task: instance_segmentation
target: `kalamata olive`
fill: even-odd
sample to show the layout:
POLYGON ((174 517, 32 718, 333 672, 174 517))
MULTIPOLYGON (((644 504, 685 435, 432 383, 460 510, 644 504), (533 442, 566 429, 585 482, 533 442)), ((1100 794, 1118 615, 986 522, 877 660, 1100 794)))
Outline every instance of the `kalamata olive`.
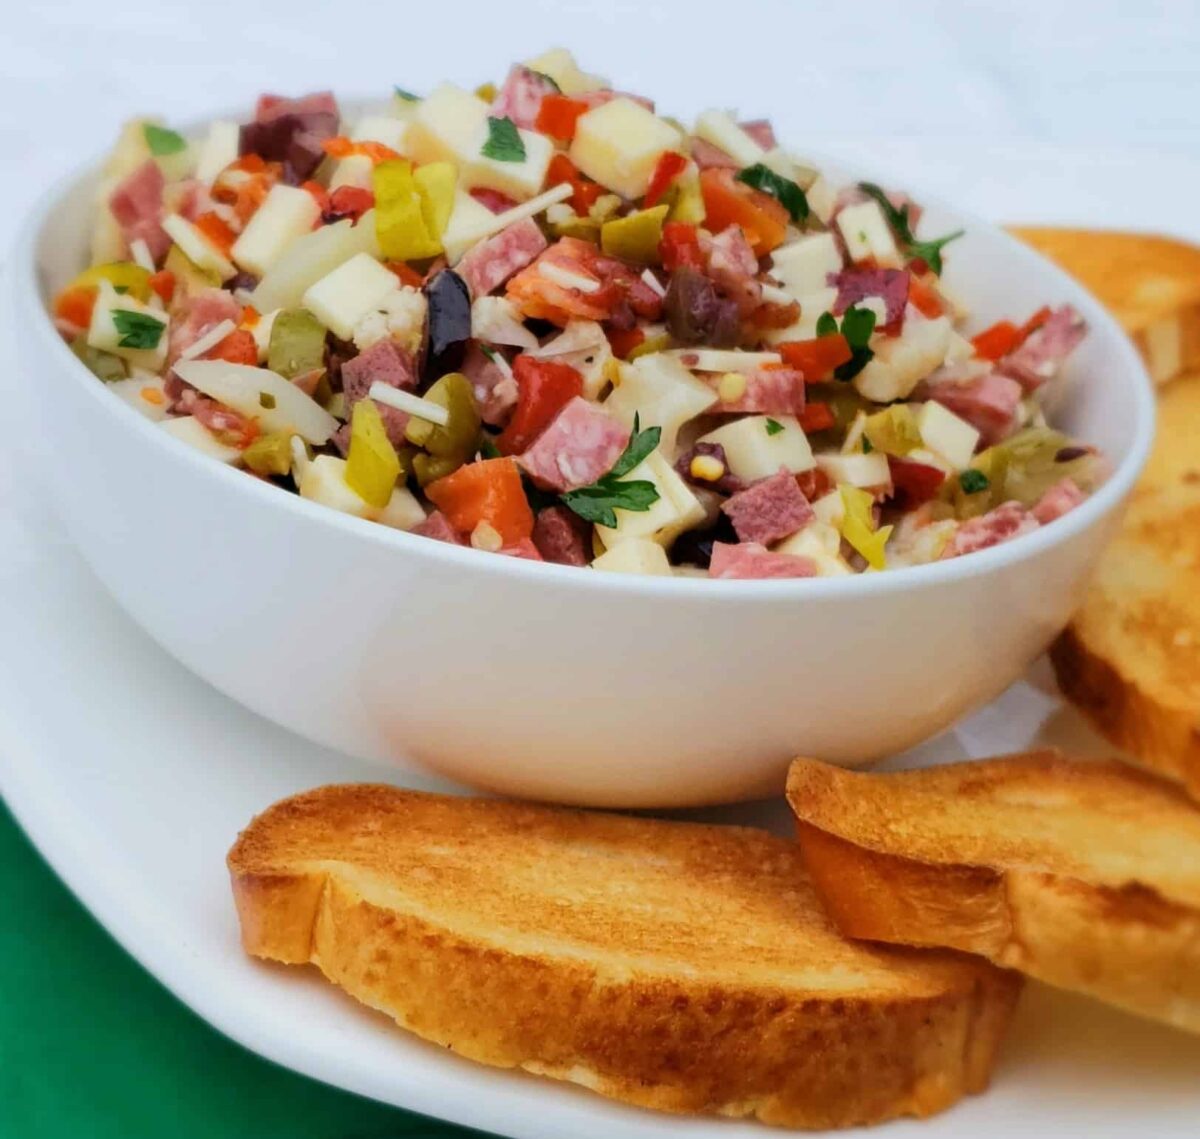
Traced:
POLYGON ((704 344, 714 347, 733 347, 740 340, 740 326, 736 302, 720 295, 712 281, 694 269, 683 267, 672 273, 664 302, 664 310, 667 327, 673 339, 680 344, 704 344))
POLYGON ((471 335, 471 300, 468 288, 462 278, 452 270, 446 269, 437 273, 424 284, 423 289, 428 302, 428 309, 421 372, 424 382, 429 383, 445 374, 459 369, 464 359, 467 343, 471 335))
POLYGON ((729 472, 726 453, 723 445, 699 441, 689 450, 679 457, 676 463, 676 469, 680 476, 693 485, 730 494, 735 492, 743 487, 742 482, 729 472), (695 476, 692 472, 692 460, 698 457, 705 457, 713 459, 720 463, 724 472, 714 480, 695 476))
POLYGON ((241 126, 239 137, 239 154, 255 153, 266 160, 283 163, 283 180, 295 185, 310 177, 325 156, 321 142, 336 133, 338 122, 336 113, 324 111, 279 114, 265 122, 252 122, 241 126))
POLYGON ((686 564, 695 565, 707 570, 711 560, 713 546, 715 542, 737 543, 739 539, 731 521, 725 514, 721 514, 715 523, 707 529, 685 531, 675 542, 670 551, 670 560, 677 565, 686 564))

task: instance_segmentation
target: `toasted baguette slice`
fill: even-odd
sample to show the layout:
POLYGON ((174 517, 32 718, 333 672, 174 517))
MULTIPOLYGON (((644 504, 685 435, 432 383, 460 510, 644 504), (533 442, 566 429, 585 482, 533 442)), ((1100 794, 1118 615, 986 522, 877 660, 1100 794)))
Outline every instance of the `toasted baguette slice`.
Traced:
POLYGON ((294 964, 315 963, 329 979, 423 1038, 479 1062, 567 1080, 620 1100, 665 1111, 719 1113, 793 1127, 826 1128, 932 1113, 985 1086, 1020 980, 971 957, 858 947, 836 933, 815 898, 795 845, 758 831, 645 820, 492 801, 431 796, 379 785, 326 787, 281 802, 253 820, 227 858, 245 947, 250 954, 294 964))
POLYGON ((1200 375, 1181 379, 1161 394, 1158 434, 1153 456, 1132 498, 1120 531, 1102 558, 1075 618, 1050 653, 1062 693, 1080 708, 1108 740, 1144 764, 1182 782, 1200 800, 1200 450, 1200 375))
POLYGON ((1069 761, 1050 751, 1001 759, 885 774, 854 773, 808 760, 796 760, 789 773, 788 798, 798 818, 801 847, 814 884, 839 929, 848 936, 893 944, 948 947, 978 954, 1042 980, 1195 1032, 1200 1032, 1200 813, 1175 786, 1120 763, 1069 761))
POLYGON ((1200 367, 1200 247, 1171 238, 1138 233, 1038 227, 1015 227, 1012 232, 1074 276, 1113 313, 1137 345, 1155 382, 1164 383, 1190 368, 1200 367))

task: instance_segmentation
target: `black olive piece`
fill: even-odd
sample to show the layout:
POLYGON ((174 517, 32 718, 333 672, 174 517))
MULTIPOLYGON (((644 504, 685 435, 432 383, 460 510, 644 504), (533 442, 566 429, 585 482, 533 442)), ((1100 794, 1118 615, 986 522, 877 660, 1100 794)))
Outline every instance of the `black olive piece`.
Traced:
POLYGON ((461 277, 449 268, 436 273, 423 287, 428 303, 428 308, 420 371, 424 383, 429 383, 445 374, 458 370, 463 362, 468 341, 471 335, 471 299, 469 289, 461 277))

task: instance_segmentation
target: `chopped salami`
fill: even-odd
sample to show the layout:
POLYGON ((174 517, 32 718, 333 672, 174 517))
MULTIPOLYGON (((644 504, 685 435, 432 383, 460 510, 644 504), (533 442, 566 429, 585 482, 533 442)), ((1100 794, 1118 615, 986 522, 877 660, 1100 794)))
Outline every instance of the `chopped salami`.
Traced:
POLYGON ((490 115, 499 118, 509 118, 518 128, 533 129, 544 97, 558 92, 556 84, 546 76, 521 65, 515 65, 510 70, 490 109, 490 115))
POLYGON ((163 257, 170 247, 171 241, 161 225, 164 210, 163 203, 165 180, 157 162, 149 159, 121 181, 109 198, 109 207, 128 245, 139 239, 145 241, 156 262, 163 257))
POLYGON ((185 394, 195 392, 173 370, 174 363, 179 360, 181 354, 219 325, 228 320, 236 323, 241 317, 242 308, 228 292, 217 288, 203 288, 189 295, 185 293, 177 299, 173 307, 168 344, 168 363, 170 367, 164 381, 164 393, 173 407, 179 407, 185 394))
POLYGON ((541 562, 545 560, 535 544, 530 538, 522 538, 514 544, 502 547, 497 553, 522 559, 541 562))
POLYGON ((813 519, 814 513, 792 474, 786 471, 781 472, 736 493, 721 506, 722 511, 729 517, 740 540, 768 546, 793 534, 813 519))
POLYGON ((740 168, 738 163, 733 157, 714 145, 698 138, 692 138, 691 143, 691 156, 701 170, 715 168, 736 170, 740 168))
POLYGON ((753 579, 802 578, 817 576, 817 565, 811 558, 769 551, 762 544, 744 542, 735 544, 715 542, 712 549, 709 573, 710 578, 730 580, 753 579))
MULTIPOLYGON (((395 388, 412 391, 416 388, 416 378, 412 356, 390 339, 383 339, 344 363, 340 369, 347 415, 351 415, 355 404, 366 396, 373 382, 380 382, 395 388)), ((409 416, 406 412, 383 404, 377 404, 389 439, 395 447, 403 445, 409 416)))
POLYGON ((765 152, 777 147, 778 143, 771 123, 764 119, 740 122, 741 129, 755 141, 765 152))
POLYGON ((577 395, 562 410, 531 446, 518 458, 518 462, 538 485, 561 493, 593 483, 611 469, 628 444, 630 431, 599 406, 577 395))
POLYGON ((949 376, 944 379, 931 378, 924 390, 927 397, 939 403, 980 431, 982 443, 989 446, 1006 438, 1017 427, 1019 406, 1023 393, 1021 385, 1010 377, 991 371, 962 381, 949 376))
POLYGON ((468 191, 469 195, 494 214, 502 213, 514 207, 517 203, 514 199, 500 191, 487 187, 473 187, 468 191))
POLYGON ((422 522, 412 529, 411 533, 456 545, 462 545, 466 544, 442 512, 435 510, 422 522))
POLYGON ((534 261, 548 246, 546 239, 536 222, 527 218, 478 243, 467 252, 458 263, 455 270, 465 282, 474 298, 485 296, 503 284, 511 277, 534 261))
POLYGON ((911 276, 908 270, 870 268, 850 268, 830 276, 830 283, 838 290, 833 309, 835 314, 841 315, 850 307, 868 298, 878 298, 883 301, 886 312, 883 324, 891 328, 900 328, 908 301, 911 276))
POLYGON ((983 550, 1033 531, 1039 528, 1039 521, 1017 501, 1005 503, 983 515, 963 522, 954 533, 943 554, 942 558, 950 558, 983 550))
MULTIPOLYGON (((806 398, 806 388, 803 373, 785 365, 768 365, 745 375, 746 386, 741 396, 734 400, 723 400, 712 407, 712 412, 731 413, 743 412, 773 415, 800 415, 804 410, 806 398)), ((711 382, 715 388, 721 383, 720 378, 714 377, 711 382)))
POLYGON ((757 279, 759 270, 758 260, 741 226, 735 224, 727 227, 715 237, 702 239, 701 248, 706 260, 706 274, 738 305, 739 313, 745 315, 757 308, 762 302, 762 283, 757 279))
POLYGON ((532 539, 545 561, 572 566, 587 566, 591 560, 591 526, 566 506, 551 506, 540 511, 535 520, 532 539))
POLYGON ((1061 517, 1082 503, 1086 496, 1073 479, 1066 477, 1046 491, 1032 509, 1032 515, 1041 525, 1045 525, 1061 517))
POLYGON ((504 426, 517 402, 518 390, 515 379, 483 351, 479 344, 473 341, 468 347, 462 366, 462 372, 472 384, 474 394, 483 421, 494 426, 504 426))
POLYGON ((1034 391, 1057 373, 1069 355, 1086 336, 1087 326, 1081 315, 1069 304, 1052 311, 1045 322, 1029 335, 1019 347, 998 362, 997 371, 1018 381, 1026 392, 1034 391))

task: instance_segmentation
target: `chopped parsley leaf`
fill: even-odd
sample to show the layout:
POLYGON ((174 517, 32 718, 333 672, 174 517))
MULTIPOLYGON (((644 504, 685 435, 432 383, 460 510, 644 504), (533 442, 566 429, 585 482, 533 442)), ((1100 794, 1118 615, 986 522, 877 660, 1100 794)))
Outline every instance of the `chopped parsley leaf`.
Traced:
POLYGON ((941 252, 945 245, 963 235, 965 231, 960 229, 941 238, 920 242, 911 231, 910 208, 907 203, 898 208, 891 203, 886 194, 878 185, 862 181, 857 187, 876 203, 884 214, 887 221, 904 248, 905 255, 911 260, 923 260, 933 273, 940 276, 943 270, 941 252))
POLYGON ((832 313, 828 312, 823 312, 816 322, 815 330, 818 337, 838 334, 838 324, 836 319, 832 313))
POLYGON ((659 445, 661 428, 653 427, 640 431, 640 418, 636 415, 629 444, 609 472, 593 484, 564 493, 560 498, 572 511, 587 521, 609 527, 617 526, 616 509, 634 512, 646 512, 661 497, 654 483, 647 480, 622 480, 622 476, 635 468, 659 445))
POLYGON ((963 491, 968 494, 975 494, 987 489, 990 485, 989 477, 981 471, 973 468, 969 468, 959 473, 959 482, 963 491))
POLYGON ((113 321, 118 333, 118 346, 125 348, 153 350, 157 348, 166 325, 164 321, 143 313, 128 310, 114 309, 112 313, 113 321))
POLYGON ((186 147, 186 141, 183 136, 174 131, 147 122, 143 127, 143 136, 152 156, 157 157, 164 157, 178 153, 186 147))
POLYGON ((874 447, 869 437, 864 434, 861 439, 861 445, 863 454, 869 454, 873 452, 874 447))
POLYGON ((491 434, 486 431, 482 431, 478 448, 478 453, 485 459, 493 459, 502 457, 500 452, 491 434))
POLYGON ((735 176, 736 180, 775 198, 784 206, 793 222, 799 223, 806 219, 809 213, 809 207, 805 193, 797 183, 777 173, 764 164, 758 163, 741 170, 735 176))
POLYGON ((396 97, 406 102, 418 102, 420 97, 399 86, 394 86, 393 90, 396 97))
POLYGON ((782 432, 784 429, 783 425, 774 419, 767 419, 765 426, 766 432, 768 436, 774 436, 782 432))
POLYGON ((502 162, 523 162, 526 157, 525 145, 516 126, 511 119, 506 117, 500 118, 488 116, 488 137, 481 150, 483 156, 502 162))

